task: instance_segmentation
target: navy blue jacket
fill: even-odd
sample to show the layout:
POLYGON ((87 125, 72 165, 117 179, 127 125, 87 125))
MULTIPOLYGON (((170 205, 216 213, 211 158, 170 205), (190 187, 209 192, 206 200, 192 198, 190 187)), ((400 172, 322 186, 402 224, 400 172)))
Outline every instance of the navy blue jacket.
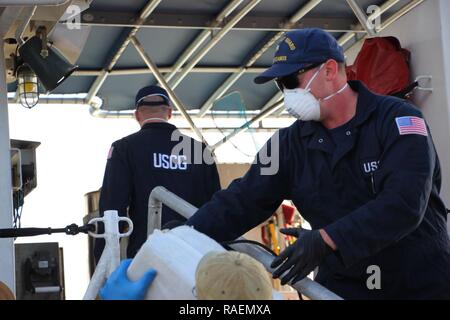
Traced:
POLYGON ((391 97, 377 95, 369 91, 362 83, 350 81, 351 88, 359 93, 356 115, 348 124, 333 130, 328 130, 319 123, 297 121, 290 127, 279 131, 279 143, 276 134, 258 155, 257 160, 243 178, 235 180, 228 189, 216 193, 211 201, 203 206, 187 223, 202 232, 220 241, 234 239, 269 218, 284 199, 291 199, 314 230, 324 228, 337 245, 338 251, 327 258, 320 267, 316 280, 343 297, 351 299, 450 298, 450 246, 446 226, 447 215, 446 208, 440 197, 441 179, 440 165, 429 129, 427 134, 401 134, 396 119, 404 117, 424 118, 420 111, 406 101, 391 97), (262 175, 260 170, 268 166, 264 154, 272 149, 279 150, 279 171, 273 175, 262 175), (379 266, 381 273, 381 290, 369 290, 366 283, 373 272, 366 269, 371 266, 379 266))
MULTIPOLYGON (((163 186, 172 192, 196 206, 200 206, 209 201, 214 193, 220 189, 220 182, 216 166, 213 160, 208 164, 203 160, 202 153, 205 149, 205 145, 180 133, 173 125, 161 122, 145 124, 140 131, 113 143, 107 162, 100 198, 99 208, 102 215, 105 210, 117 210, 120 216, 126 216, 127 212, 134 225, 134 229, 130 237, 127 250, 128 259, 133 257, 147 238, 148 199, 151 192, 156 186, 163 186), (184 147, 184 150, 179 151, 180 147, 184 147), (181 158, 176 156, 181 153, 181 158)), ((162 224, 175 220, 186 221, 183 217, 163 205, 162 224)), ((95 252, 95 257, 98 262, 104 246, 104 240, 96 241, 95 252)))

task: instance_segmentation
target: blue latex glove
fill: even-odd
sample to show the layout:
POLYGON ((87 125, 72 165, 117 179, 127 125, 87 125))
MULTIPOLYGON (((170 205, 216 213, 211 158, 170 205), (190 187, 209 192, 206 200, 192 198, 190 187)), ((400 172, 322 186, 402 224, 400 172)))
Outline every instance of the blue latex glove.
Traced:
POLYGON ((122 261, 119 267, 112 273, 99 293, 101 298, 105 300, 143 300, 149 287, 156 276, 156 269, 150 269, 144 274, 142 278, 134 282, 129 280, 127 276, 127 270, 133 259, 128 259, 122 261))

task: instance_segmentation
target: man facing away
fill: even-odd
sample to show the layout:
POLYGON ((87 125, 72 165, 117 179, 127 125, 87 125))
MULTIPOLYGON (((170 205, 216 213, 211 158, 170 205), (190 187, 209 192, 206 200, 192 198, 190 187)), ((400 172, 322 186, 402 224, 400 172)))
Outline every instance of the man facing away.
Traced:
MULTIPOLYGON (((168 122, 172 115, 172 107, 168 94, 164 89, 157 86, 149 86, 141 89, 136 96, 135 105, 135 117, 141 126, 141 130, 113 143, 109 152, 100 198, 99 208, 101 216, 106 210, 117 210, 120 216, 128 215, 133 222, 134 227, 127 248, 127 257, 132 259, 147 238, 147 222, 149 196, 154 187, 162 186, 195 206, 199 207, 208 201, 216 191, 220 190, 220 183, 217 169, 211 154, 207 150, 205 145, 180 133, 176 127, 168 122)), ((162 225, 175 220, 184 221, 183 217, 165 206, 162 215, 162 225)), ((97 263, 104 248, 104 239, 97 239, 94 252, 97 263)))

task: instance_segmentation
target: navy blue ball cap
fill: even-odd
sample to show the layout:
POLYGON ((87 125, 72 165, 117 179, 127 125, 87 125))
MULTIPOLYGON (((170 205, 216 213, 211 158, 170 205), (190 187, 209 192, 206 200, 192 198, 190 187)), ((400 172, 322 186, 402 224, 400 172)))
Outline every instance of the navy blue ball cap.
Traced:
POLYGON ((253 80, 257 84, 262 84, 274 79, 289 75, 297 71, 319 63, 323 63, 330 59, 334 59, 338 62, 344 62, 345 60, 343 49, 338 43, 336 39, 329 33, 321 29, 315 28, 308 28, 287 32, 285 36, 278 46, 275 55, 272 66, 253 80))
MULTIPOLYGON (((161 104, 165 104, 170 107, 171 107, 169 96, 166 90, 160 87, 155 85, 150 85, 152 86, 146 86, 139 90, 135 98, 135 107, 137 108, 144 99, 148 97, 158 96, 162 97, 163 100, 161 104)), ((150 105, 156 105, 154 103, 150 105)))

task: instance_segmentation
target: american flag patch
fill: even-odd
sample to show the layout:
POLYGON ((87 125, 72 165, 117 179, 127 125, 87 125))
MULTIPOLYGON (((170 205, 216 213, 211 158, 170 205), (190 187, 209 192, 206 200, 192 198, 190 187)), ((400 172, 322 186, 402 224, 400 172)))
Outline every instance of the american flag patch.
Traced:
POLYGON ((419 135, 428 136, 428 133, 426 125, 424 119, 418 117, 408 116, 406 117, 402 117, 396 118, 396 122, 400 135, 410 135, 415 134, 419 135))
POLYGON ((107 159, 109 160, 109 158, 110 160, 113 154, 114 146, 111 146, 110 150, 109 151, 107 159))

